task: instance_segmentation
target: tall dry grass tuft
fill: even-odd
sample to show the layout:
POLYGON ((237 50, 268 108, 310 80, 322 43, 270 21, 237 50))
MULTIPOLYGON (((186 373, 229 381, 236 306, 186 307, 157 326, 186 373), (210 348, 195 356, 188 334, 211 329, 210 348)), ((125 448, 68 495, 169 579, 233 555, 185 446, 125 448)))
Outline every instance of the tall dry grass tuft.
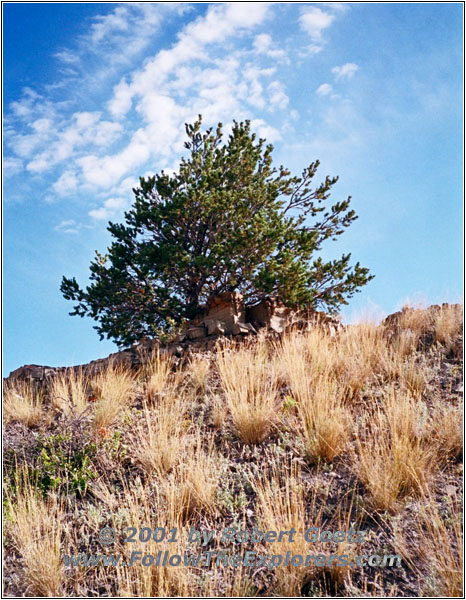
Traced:
POLYGON ((170 555, 178 554, 183 556, 187 544, 183 538, 184 528, 183 522, 180 518, 180 513, 176 496, 167 497, 160 488, 156 488, 151 494, 146 493, 144 489, 132 482, 130 486, 126 487, 121 508, 126 514, 126 522, 139 532, 143 527, 165 528, 166 536, 162 541, 157 542, 152 538, 146 542, 142 542, 137 538, 137 542, 130 544, 118 543, 115 550, 126 556, 125 565, 117 565, 116 572, 117 597, 188 597, 192 588, 192 581, 188 568, 182 563, 178 566, 143 566, 141 560, 135 560, 132 566, 129 565, 132 552, 140 552, 141 559, 146 555, 151 555, 157 558, 160 551, 163 555, 167 550, 170 555), (177 528, 177 535, 173 538, 171 531, 177 528), (176 540, 171 543, 170 539, 176 540))
POLYGON ((462 406, 446 405, 442 402, 437 400, 433 406, 426 436, 430 443, 437 448, 437 455, 440 463, 444 464, 450 460, 458 460, 462 457, 463 447, 463 411, 462 406))
POLYGON ((4 416, 7 423, 16 420, 20 421, 28 427, 37 426, 45 417, 43 393, 37 388, 30 383, 22 381, 17 381, 13 383, 7 383, 4 389, 3 404, 4 416))
POLYGON ((405 392, 399 392, 391 387, 381 407, 376 407, 371 413, 367 412, 361 421, 357 432, 356 446, 352 453, 352 466, 355 473, 366 486, 372 497, 374 508, 392 511, 398 507, 401 498, 411 493, 421 493, 438 467, 437 452, 426 436, 428 419, 427 407, 425 403, 405 392))
POLYGON ((235 430, 239 438, 246 444, 259 444, 268 436, 277 416, 278 391, 276 377, 272 364, 269 360, 265 344, 258 344, 255 348, 250 349, 240 348, 234 351, 229 350, 219 351, 217 358, 217 363, 229 411, 232 417, 235 430))
POLYGON ((143 370, 146 380, 146 396, 149 403, 153 403, 164 391, 169 381, 173 365, 173 359, 170 357, 163 357, 158 350, 153 352, 149 359, 143 364, 143 370))
POLYGON ((131 401, 131 395, 135 380, 133 375, 127 370, 122 367, 115 367, 111 365, 93 378, 91 382, 91 386, 98 398, 95 404, 94 418, 93 422, 96 429, 106 428, 115 423, 123 409, 129 406, 131 401))
POLYGON ((417 361, 415 356, 411 356, 404 359, 401 356, 392 354, 387 362, 387 373, 390 380, 398 380, 399 384, 406 390, 413 395, 422 395, 426 388, 427 384, 427 380, 424 366, 417 361))
POLYGON ((192 380, 198 393, 203 393, 205 389, 206 385, 207 376, 210 368, 210 363, 208 359, 196 357, 192 359, 189 364, 189 373, 192 380))
MULTIPOLYGON (((301 534, 295 536, 295 540, 291 542, 287 536, 281 542, 277 541, 267 544, 267 553, 285 555, 289 551, 291 555, 300 554, 305 557, 309 552, 309 544, 304 540, 303 531, 303 525, 306 521, 306 505, 305 496, 301 481, 300 468, 294 463, 290 463, 285 466, 273 463, 269 472, 264 474, 256 483, 258 526, 260 530, 289 531, 293 528, 301 534)), ((309 566, 294 566, 281 564, 274 569, 276 584, 276 593, 285 596, 297 597, 301 595, 301 591, 310 571, 309 566)), ((312 525, 318 527, 321 522, 322 513, 312 514, 312 525)))
POLYGON ((163 486, 168 504, 176 507, 175 517, 181 521, 186 522, 196 516, 206 515, 215 516, 217 512, 217 492, 220 474, 219 465, 219 458, 215 450, 213 438, 209 440, 202 437, 200 431, 196 431, 187 445, 183 457, 183 461, 179 463, 171 478, 163 486))
POLYGON ((299 433, 303 441, 308 457, 312 462, 321 459, 330 462, 344 451, 349 440, 351 430, 350 426, 351 420, 349 412, 343 402, 343 395, 341 386, 330 372, 333 357, 331 349, 327 346, 320 357, 316 351, 320 340, 328 340, 328 336, 318 331, 302 337, 294 336, 285 339, 278 355, 278 361, 282 367, 282 371, 289 386, 291 394, 297 404, 297 411, 299 422, 299 433))
POLYGON ((463 309, 462 305, 443 305, 434 320, 435 336, 436 341, 445 346, 448 352, 452 352, 459 359, 462 355, 462 344, 458 337, 463 332, 463 309))
POLYGON ((386 343, 381 329, 371 322, 362 322, 356 325, 349 326, 340 335, 334 346, 334 356, 331 368, 343 389, 348 400, 356 400, 365 386, 372 382, 381 371, 386 359, 386 343))
POLYGON ((182 456, 185 443, 186 424, 184 420, 185 408, 184 403, 180 396, 163 398, 156 409, 149 410, 147 405, 144 409, 144 418, 139 424, 132 444, 134 457, 150 475, 155 474, 162 476, 170 472, 182 456))
POLYGON ((399 326, 401 330, 408 330, 414 333, 417 339, 418 339, 429 330, 432 324, 432 316, 422 303, 419 303, 414 306, 408 303, 403 306, 402 311, 399 317, 399 326))
POLYGON ((58 597, 62 595, 64 577, 63 570, 60 560, 60 541, 62 533, 63 512, 56 498, 48 497, 45 501, 29 482, 28 472, 22 472, 21 482, 18 486, 16 497, 6 495, 6 512, 7 516, 5 531, 6 535, 11 537, 14 544, 24 561, 24 578, 27 585, 27 594, 38 597, 58 597))
POLYGON ((463 516, 460 503, 449 500, 446 514, 438 508, 435 498, 429 491, 422 498, 422 506, 413 516, 409 526, 409 532, 403 532, 398 521, 392 522, 392 530, 395 548, 418 576, 421 582, 422 594, 428 597, 462 597, 463 589, 463 516), (421 544, 412 544, 412 538, 421 540, 421 544))
POLYGON ((344 452, 350 439, 352 418, 348 410, 343 404, 338 383, 330 377, 323 375, 314 383, 307 395, 298 400, 298 413, 300 420, 300 432, 304 442, 308 458, 312 460, 323 460, 329 463, 337 456, 344 452))
POLYGON ((82 371, 70 370, 60 374, 53 379, 51 389, 51 398, 52 404, 58 408, 66 414, 82 414, 88 407, 88 384, 82 371))

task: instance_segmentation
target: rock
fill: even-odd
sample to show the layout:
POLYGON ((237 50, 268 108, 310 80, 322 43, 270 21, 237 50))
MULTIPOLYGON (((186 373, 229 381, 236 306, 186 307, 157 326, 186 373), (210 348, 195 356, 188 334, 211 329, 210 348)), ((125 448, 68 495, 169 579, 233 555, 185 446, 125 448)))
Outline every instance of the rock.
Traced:
POLYGON ((243 334, 247 334, 251 333, 256 334, 257 332, 251 323, 245 323, 237 322, 233 327, 232 333, 236 335, 243 334))
POLYGON ((199 326, 195 327, 191 327, 187 328, 186 333, 186 337, 191 340, 202 338, 206 336, 206 330, 205 326, 199 326))
POLYGON ((277 333, 282 333, 288 323, 291 314, 292 314, 290 309, 284 306, 275 298, 268 298, 255 305, 246 307, 246 320, 257 328, 261 328, 265 327, 277 333))
POLYGON ((456 495, 458 490, 457 487, 454 486, 450 484, 447 484, 445 487, 445 493, 449 496, 454 496, 456 495))
POLYGON ((245 324, 245 309, 242 295, 236 292, 226 292, 210 298, 206 306, 206 314, 203 319, 203 323, 207 329, 208 335, 225 334, 234 334, 235 325, 241 323, 245 324))

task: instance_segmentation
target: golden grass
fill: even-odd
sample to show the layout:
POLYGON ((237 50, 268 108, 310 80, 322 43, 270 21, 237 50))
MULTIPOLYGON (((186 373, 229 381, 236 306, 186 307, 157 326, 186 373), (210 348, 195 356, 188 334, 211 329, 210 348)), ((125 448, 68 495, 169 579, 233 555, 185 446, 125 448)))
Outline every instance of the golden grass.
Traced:
POLYGON ((234 351, 226 350, 219 352, 217 356, 217 363, 228 408, 231 415, 236 433, 245 444, 258 444, 265 440, 269 434, 277 416, 276 410, 278 402, 278 396, 277 383, 273 367, 267 356, 267 350, 265 344, 258 344, 255 348, 251 349, 240 348, 234 351))
POLYGON ((330 339, 324 332, 320 331, 299 338, 295 336, 286 338, 278 355, 278 362, 282 367, 282 372, 290 388, 291 395, 296 402, 299 423, 298 431, 303 441, 308 458, 312 461, 320 459, 330 462, 345 450, 350 437, 350 414, 343 402, 342 387, 329 370, 333 360, 332 350, 326 343, 330 339), (321 340, 325 350, 319 355, 317 351, 321 340))
POLYGON ((162 356, 158 350, 152 354, 144 366, 144 372, 146 379, 146 396, 148 401, 152 403, 163 393, 169 381, 170 376, 173 364, 172 358, 162 356))
POLYGON ((436 400, 433 407, 431 419, 430 419, 427 432, 426 437, 437 449, 438 456, 441 463, 444 463, 451 459, 457 460, 461 457, 463 449, 463 406, 446 405, 436 400))
MULTIPOLYGON (((257 496, 257 513, 259 517, 259 530, 290 531, 293 527, 299 534, 292 543, 287 536, 279 542, 275 541, 267 544, 267 554, 280 554, 284 556, 289 550, 292 555, 299 554, 305 556, 309 553, 310 545, 304 540, 303 531, 303 526, 306 521, 305 496, 301 481, 300 469, 295 463, 280 465, 273 463, 269 472, 264 474, 255 484, 257 496)), ((310 571, 309 567, 286 565, 282 564, 276 567, 274 571, 276 578, 276 593, 282 596, 300 596, 302 587, 310 571)), ((319 527, 321 520, 321 512, 312 515, 312 525, 319 527)))
POLYGON ((209 372, 210 367, 210 363, 208 359, 204 358, 199 358, 198 357, 191 359, 189 365, 189 373, 191 378, 194 383, 197 392, 200 393, 204 392, 206 384, 207 376, 209 372))
POLYGON ((126 488, 122 503, 123 509, 126 514, 126 521, 139 532, 144 527, 165 528, 167 535, 164 541, 156 542, 153 538, 146 542, 141 542, 136 536, 137 542, 129 544, 118 544, 114 551, 119 551, 127 557, 125 566, 117 565, 117 597, 178 597, 188 596, 191 588, 188 568, 182 564, 178 566, 143 566, 141 560, 135 560, 133 566, 129 564, 132 552, 140 552, 140 558, 150 554, 157 558, 158 553, 168 551, 170 555, 177 554, 183 555, 186 547, 183 537, 183 521, 179 519, 180 513, 176 497, 165 496, 160 489, 156 489, 152 497, 140 493, 140 489, 132 485, 126 488), (177 541, 168 543, 169 533, 173 528, 177 529, 177 541))
POLYGON ((449 500, 447 514, 441 513, 431 492, 427 492, 422 498, 422 504, 411 520, 408 533, 403 532, 397 520, 392 525, 392 532, 396 551, 401 554, 412 570, 417 574, 425 596, 442 597, 462 597, 463 591, 463 517, 460 503, 449 500), (411 543, 413 536, 421 541, 420 545, 411 543))
POLYGON ((369 322, 363 322, 357 325, 349 326, 339 337, 334 349, 334 358, 332 366, 332 370, 336 375, 348 399, 353 400, 358 398, 362 390, 368 383, 372 383, 375 377, 381 370, 386 358, 386 343, 380 328, 369 322))
POLYGON ((298 413, 300 420, 300 433, 303 439, 308 457, 312 460, 321 459, 329 463, 337 456, 342 454, 346 449, 351 435, 351 416, 347 408, 343 405, 337 382, 328 377, 321 376, 312 387, 310 393, 298 400, 298 413))
POLYGON ((15 499, 7 495, 6 500, 7 523, 6 528, 6 534, 12 538, 14 544, 24 561, 24 577, 29 595, 42 597, 46 596, 61 596, 63 585, 63 568, 60 562, 60 541, 63 529, 61 508, 56 498, 50 497, 45 500, 39 496, 37 490, 30 485, 27 474, 25 471, 15 499))
POLYGON ((4 417, 6 423, 17 420, 23 423, 28 427, 37 426, 45 416, 43 395, 41 391, 32 384, 22 381, 18 381, 13 383, 7 383, 4 390, 3 403, 4 417))
POLYGON ((385 510, 396 510, 401 498, 411 493, 421 493, 425 486, 429 482, 439 465, 436 449, 426 440, 427 422, 427 408, 425 403, 406 393, 401 393, 392 388, 383 400, 383 406, 375 408, 371 413, 367 413, 358 429, 355 449, 352 454, 352 468, 370 492, 375 508, 385 510))
POLYGON ((183 455, 183 460, 178 465, 172 478, 164 485, 168 503, 177 507, 176 517, 185 522, 196 516, 206 515, 215 516, 217 512, 217 503, 216 494, 219 482, 219 458, 214 448, 213 439, 203 440, 198 430, 189 442, 183 455))
POLYGON ((455 338, 463 331, 463 306, 448 305, 448 306, 442 306, 434 321, 435 333, 435 337, 436 341, 444 345, 448 352, 452 352, 458 359, 462 354, 462 343, 455 338))
POLYGON ((113 425, 120 415, 123 409, 129 406, 131 402, 131 394, 135 381, 134 376, 127 370, 121 367, 115 367, 111 365, 93 378, 91 382, 91 386, 97 397, 95 405, 93 422, 96 430, 101 430, 113 425))
POLYGON ((80 371, 70 370, 71 371, 61 373, 53 379, 50 392, 52 404, 68 415, 73 414, 82 414, 89 406, 88 400, 89 392, 88 384, 81 370, 80 371))
POLYGON ((162 476, 171 471, 182 455, 185 444, 185 436, 186 424, 183 419, 184 411, 184 405, 180 397, 166 397, 155 410, 150 410, 145 406, 143 421, 139 425, 132 443, 132 449, 134 457, 150 475, 155 474, 162 476))
MULTIPOLYGON (((118 424, 124 412, 131 416, 120 432, 123 447, 143 470, 138 471, 111 451, 99 460, 102 477, 91 482, 87 497, 63 499, 63 505, 52 495, 44 500, 27 482, 12 486, 10 473, 6 501, 6 542, 21 554, 21 594, 43 596, 101 594, 124 597, 231 596, 266 595, 335 595, 398 596, 407 591, 401 578, 389 584, 380 573, 354 571, 352 566, 278 565, 273 571, 215 566, 198 568, 128 565, 63 570, 60 553, 123 553, 128 560, 132 550, 156 556, 160 551, 183 556, 185 551, 201 552, 207 549, 186 543, 185 534, 191 526, 220 532, 225 524, 221 514, 223 491, 244 493, 245 503, 235 504, 233 524, 250 530, 254 522, 260 530, 297 531, 294 543, 286 539, 250 548, 273 555, 360 554, 361 546, 345 542, 327 544, 306 542, 302 531, 309 526, 333 530, 348 530, 356 521, 379 511, 399 512, 385 517, 393 535, 388 544, 402 554, 419 580, 423 595, 456 596, 462 591, 462 536, 459 503, 439 501, 435 478, 443 468, 451 476, 462 453, 462 411, 445 389, 436 395, 432 390, 438 381, 439 358, 457 345, 462 323, 457 309, 444 308, 429 318, 415 310, 402 315, 404 327, 387 341, 386 330, 368 323, 352 326, 332 338, 321 328, 285 335, 279 344, 260 343, 220 350, 214 360, 196 358, 174 371, 174 361, 155 352, 139 372, 139 391, 134 376, 124 369, 111 367, 87 381, 80 372, 70 372, 53 380, 50 401, 68 416, 90 414, 93 419, 81 419, 81 425, 98 431, 118 424), (333 484, 346 485, 348 479, 329 480, 308 463, 330 462, 346 453, 349 466, 367 489, 366 504, 352 506, 345 487, 337 489, 338 503, 330 515, 321 491, 333 484), (94 540, 105 522, 123 534, 126 526, 178 529, 177 542, 122 544, 96 549, 94 540), (432 361, 420 361, 415 349, 420 335, 434 333, 439 346, 432 361), (264 442, 277 424, 287 428, 282 437, 261 448, 231 447, 230 426, 246 446, 264 442), (407 526, 405 509, 407 497, 412 497, 407 526), (98 401, 88 402, 88 385, 98 401), (227 479, 225 489, 219 485, 221 472, 227 479), (301 439, 299 445, 289 438, 289 432, 301 439)), ((5 421, 20 420, 29 427, 46 423, 51 412, 40 394, 28 384, 11 385, 5 389, 5 421)), ((217 548, 242 553, 246 547, 217 548)), ((454 369, 448 376, 453 386, 454 369)), ((342 463, 334 462, 336 472, 342 463)))

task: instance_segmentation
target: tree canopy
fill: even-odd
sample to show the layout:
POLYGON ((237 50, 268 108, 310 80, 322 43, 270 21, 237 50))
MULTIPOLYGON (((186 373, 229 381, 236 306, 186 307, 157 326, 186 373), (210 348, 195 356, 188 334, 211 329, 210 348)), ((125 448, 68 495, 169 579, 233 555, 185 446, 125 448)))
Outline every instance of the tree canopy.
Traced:
POLYGON ((169 326, 193 317, 209 297, 227 291, 239 291, 248 303, 255 303, 268 296, 277 296, 287 306, 319 308, 333 313, 374 276, 358 263, 350 267, 350 254, 325 262, 318 254, 327 239, 335 240, 357 217, 350 207, 351 198, 329 205, 330 190, 339 177, 328 177, 316 187, 311 186, 320 161, 313 162, 298 176, 291 176, 289 169, 272 165, 273 146, 258 138, 251 130, 250 121, 234 122, 231 133, 225 141, 222 124, 203 130, 201 116, 195 123, 186 125, 188 158, 183 158, 176 173, 163 172, 140 180, 140 187, 133 190, 135 197, 132 208, 125 214, 125 222, 120 224, 109 222, 108 229, 114 240, 104 256, 98 252, 90 267, 90 284, 83 290, 74 279, 63 278, 60 288, 65 298, 77 302, 71 315, 90 316, 98 322, 96 328, 102 340, 105 336, 121 345, 130 344, 144 337, 156 337, 169 326))

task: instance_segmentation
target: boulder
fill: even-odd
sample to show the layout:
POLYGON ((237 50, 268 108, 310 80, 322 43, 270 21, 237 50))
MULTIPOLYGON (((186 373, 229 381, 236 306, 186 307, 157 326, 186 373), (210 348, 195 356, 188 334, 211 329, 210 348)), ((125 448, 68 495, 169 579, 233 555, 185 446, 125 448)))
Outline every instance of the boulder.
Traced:
POLYGON ((242 295, 236 292, 225 292, 209 299, 206 306, 206 314, 203 319, 203 323, 207 329, 207 335, 224 334, 233 334, 237 328, 236 325, 241 324, 245 324, 245 308, 242 295))
POLYGON ((250 323, 257 329, 265 327, 277 333, 282 333, 289 321, 291 314, 291 310, 283 305, 275 298, 268 298, 255 305, 246 307, 246 320, 250 323))
POLYGON ((202 338, 206 336, 206 330, 205 326, 201 325, 203 326, 192 326, 187 328, 186 331, 186 337, 191 340, 202 338))

